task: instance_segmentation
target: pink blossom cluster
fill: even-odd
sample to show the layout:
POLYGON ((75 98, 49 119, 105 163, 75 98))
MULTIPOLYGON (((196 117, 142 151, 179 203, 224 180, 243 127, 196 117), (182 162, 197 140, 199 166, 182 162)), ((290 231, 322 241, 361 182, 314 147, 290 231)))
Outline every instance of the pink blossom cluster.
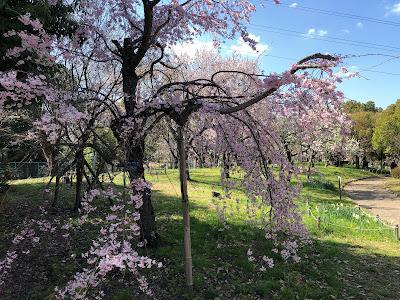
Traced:
MULTIPOLYGON (((94 190, 87 191, 82 201, 82 206, 81 211, 83 214, 80 218, 80 226, 87 220, 88 214, 96 209, 92 204, 95 198, 102 195, 112 199, 117 203, 110 207, 111 213, 106 216, 107 225, 100 228, 100 236, 95 240, 93 240, 90 250, 82 254, 82 257, 86 259, 88 267, 75 275, 74 280, 69 281, 65 288, 56 287, 56 298, 62 299, 69 295, 79 299, 85 299, 90 294, 100 299, 104 293, 101 289, 97 289, 106 279, 107 273, 116 268, 122 271, 128 270, 137 277, 139 288, 148 295, 152 295, 146 280, 140 273, 140 269, 150 268, 154 266, 161 268, 161 263, 147 257, 139 255, 132 246, 133 238, 140 236, 140 228, 137 223, 141 219, 137 210, 143 203, 140 193, 133 195, 125 195, 121 192, 115 193, 110 188, 104 191, 94 190), (133 213, 128 207, 136 207, 133 213)), ((136 180, 132 180, 131 184, 137 192, 149 187, 148 184, 141 179, 136 180)), ((143 242, 139 241, 137 246, 143 246, 143 242)))
MULTIPOLYGON (((89 214, 96 210, 94 203, 95 199, 100 197, 111 198, 116 203, 110 207, 111 213, 105 217, 105 225, 99 230, 100 236, 92 242, 92 247, 81 256, 86 259, 88 266, 74 276, 73 280, 69 281, 64 288, 56 287, 56 297, 60 299, 71 296, 77 299, 87 299, 89 295, 101 300, 104 296, 104 292, 101 288, 101 283, 106 280, 106 275, 115 268, 123 271, 128 270, 137 277, 138 288, 148 295, 153 295, 145 278, 139 270, 153 267, 162 268, 162 263, 138 254, 132 246, 135 238, 140 238, 140 228, 137 223, 140 219, 140 215, 137 211, 143 203, 140 193, 133 195, 125 194, 121 192, 115 193, 111 188, 104 191, 92 190, 86 192, 82 200, 81 216, 78 221, 78 227, 69 221, 64 223, 57 219, 51 221, 47 219, 48 213, 44 207, 39 207, 42 218, 38 220, 32 219, 26 221, 21 232, 15 235, 12 242, 13 246, 8 250, 4 259, 0 261, 0 285, 4 283, 5 276, 12 270, 12 264, 18 256, 18 251, 25 255, 29 254, 31 250, 22 250, 14 249, 24 241, 24 248, 30 243, 31 247, 40 242, 40 238, 36 233, 35 229, 48 234, 60 234, 65 238, 70 238, 69 232, 80 227, 88 220, 89 214), (128 207, 134 207, 133 213, 128 207)), ((150 186, 141 179, 130 182, 135 191, 142 191, 150 186)), ((139 247, 143 246, 145 242, 140 240, 136 242, 139 247)))
POLYGON ((29 13, 19 17, 18 20, 26 26, 29 26, 34 29, 33 35, 25 31, 17 32, 14 30, 4 33, 5 37, 9 37, 17 35, 21 41, 21 45, 8 50, 6 56, 10 58, 19 59, 16 64, 16 68, 28 61, 33 61, 37 66, 37 70, 24 74, 23 79, 17 76, 17 71, 11 70, 0 73, 0 85, 2 89, 0 92, 0 117, 3 109, 20 108, 31 104, 36 98, 41 96, 50 97, 53 91, 47 87, 45 81, 46 77, 40 72, 40 67, 46 67, 54 64, 53 56, 51 53, 53 45, 53 38, 47 34, 38 20, 32 20, 29 13), (21 57, 21 53, 27 52, 32 54, 30 55, 21 57))

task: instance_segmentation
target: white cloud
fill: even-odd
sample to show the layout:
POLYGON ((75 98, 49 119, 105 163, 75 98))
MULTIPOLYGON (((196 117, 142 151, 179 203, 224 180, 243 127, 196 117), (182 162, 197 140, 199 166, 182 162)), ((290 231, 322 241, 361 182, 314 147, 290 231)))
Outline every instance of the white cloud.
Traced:
POLYGON ((351 32, 347 29, 342 30, 342 32, 348 34, 351 32))
POLYGON ((269 46, 268 45, 259 43, 260 39, 260 36, 256 36, 250 33, 249 37, 258 43, 256 46, 256 50, 252 49, 242 38, 240 38, 236 41, 238 45, 232 45, 229 52, 233 51, 240 54, 252 56, 256 57, 260 56, 264 52, 269 50, 269 46))
POLYGON ((359 22, 356 24, 357 28, 362 29, 364 27, 363 23, 359 22))
POLYGON ((329 32, 325 30, 320 30, 316 31, 313 27, 312 29, 309 29, 306 35, 308 37, 320 36, 320 37, 324 36, 329 32))
POLYGON ((204 49, 209 50, 214 50, 215 52, 215 46, 214 48, 213 42, 203 42, 196 40, 191 41, 193 42, 186 42, 177 44, 170 47, 170 49, 178 55, 181 55, 186 54, 192 57, 195 56, 197 51, 204 49))
POLYGON ((294 3, 289 6, 289 7, 293 8, 297 6, 299 4, 296 3, 294 3))
POLYGON ((386 8, 389 10, 386 14, 385 16, 393 14, 394 15, 400 15, 400 2, 396 4, 395 4, 391 7, 386 8))

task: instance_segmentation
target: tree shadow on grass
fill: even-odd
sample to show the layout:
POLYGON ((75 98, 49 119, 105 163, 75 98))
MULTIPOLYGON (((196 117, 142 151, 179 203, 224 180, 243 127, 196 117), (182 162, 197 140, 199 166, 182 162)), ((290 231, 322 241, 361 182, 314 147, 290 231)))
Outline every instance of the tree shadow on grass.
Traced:
MULTIPOLYGON (((285 262, 277 255, 272 254, 271 250, 274 246, 264 238, 264 231, 239 222, 228 222, 230 228, 226 229, 218 220, 215 211, 208 206, 194 201, 190 202, 194 292, 188 292, 185 286, 184 265, 183 228, 181 214, 181 199, 177 196, 167 196, 160 190, 152 190, 158 229, 163 238, 167 243, 158 249, 140 249, 141 253, 162 262, 164 267, 159 270, 152 269, 145 271, 151 287, 158 299, 216 299, 293 299, 350 299, 399 299, 400 282, 392 278, 400 273, 399 258, 380 255, 359 242, 354 244, 314 239, 312 245, 301 251, 307 258, 299 263, 285 262), (259 270, 259 266, 249 262, 247 252, 250 248, 256 258, 265 255, 275 258, 275 267, 263 272, 259 270)), ((90 246, 91 236, 97 234, 99 228, 93 226, 78 232, 73 245, 69 246, 61 239, 43 239, 43 244, 33 251, 33 256, 23 258, 16 267, 16 274, 7 281, 6 285, 0 286, 0 298, 9 299, 43 299, 52 294, 55 285, 63 286, 80 267, 70 258, 72 254, 78 256, 90 246), (74 249, 79 249, 75 254, 74 249)), ((138 292, 137 283, 127 275, 113 274, 106 299, 123 299, 116 296, 126 289, 130 290, 131 299, 144 299, 143 295, 138 292)), ((43 188, 40 184, 29 189, 38 191, 43 188)), ((1 239, 0 249, 6 249, 5 240, 1 239)), ((25 201, 29 204, 35 203, 33 198, 25 201)), ((8 232, 2 232, 2 239, 8 232)))
MULTIPOLYGON (((314 239, 313 245, 301 251, 309 257, 299 263, 285 262, 278 256, 271 253, 273 245, 264 238, 265 232, 245 225, 229 222, 230 229, 225 229, 218 220, 214 212, 207 211, 206 217, 195 217, 203 207, 191 202, 191 230, 194 284, 194 295, 200 299, 264 299, 334 299, 376 299, 399 299, 400 283, 393 280, 393 275, 400 271, 400 259, 377 254, 364 245, 325 241, 314 239), (251 248, 255 256, 266 255, 275 259, 275 267, 264 272, 259 271, 259 267, 248 261, 247 250, 251 248)), ((168 219, 166 215, 160 215, 161 236, 168 241, 168 245, 154 251, 154 255, 165 262, 165 267, 153 276, 152 285, 167 299, 189 299, 192 295, 185 289, 183 233, 181 218, 168 219)), ((170 203, 179 199, 169 199, 164 203, 170 203)))

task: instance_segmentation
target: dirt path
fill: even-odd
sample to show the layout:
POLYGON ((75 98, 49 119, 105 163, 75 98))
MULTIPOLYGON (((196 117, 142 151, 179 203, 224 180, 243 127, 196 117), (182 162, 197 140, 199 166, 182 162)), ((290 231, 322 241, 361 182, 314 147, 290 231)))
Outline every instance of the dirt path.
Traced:
POLYGON ((379 215, 381 219, 391 222, 393 219, 396 224, 400 224, 400 198, 390 192, 385 188, 384 184, 389 178, 367 178, 369 179, 360 180, 349 183, 344 188, 345 194, 352 199, 363 208, 367 210, 374 215, 379 215))

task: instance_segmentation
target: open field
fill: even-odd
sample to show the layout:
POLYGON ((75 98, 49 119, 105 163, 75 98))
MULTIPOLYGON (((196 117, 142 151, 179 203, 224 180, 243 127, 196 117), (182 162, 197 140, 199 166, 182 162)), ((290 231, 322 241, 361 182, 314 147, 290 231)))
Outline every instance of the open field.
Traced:
MULTIPOLYGON (((313 245, 301 251, 303 259, 300 263, 285 263, 279 255, 271 256, 272 245, 265 240, 263 231, 236 220, 229 223, 231 229, 225 229, 218 220, 212 198, 212 191, 219 190, 219 169, 196 169, 191 171, 192 180, 189 184, 189 189, 194 285, 194 291, 190 292, 185 289, 183 259, 183 239, 180 194, 177 170, 168 170, 167 174, 147 175, 147 179, 153 183, 153 202, 160 233, 164 240, 164 245, 158 249, 146 249, 141 252, 164 263, 163 269, 146 271, 152 289, 158 299, 377 299, 400 299, 400 294, 400 243, 394 240, 392 231, 363 231, 323 225, 318 231, 314 217, 304 214, 304 221, 311 233, 313 245), (256 256, 265 254, 275 259, 275 267, 262 272, 252 263, 248 261, 247 250, 252 249, 256 256)), ((80 230, 72 233, 71 239, 65 239, 58 235, 43 236, 41 243, 32 248, 30 254, 17 259, 13 271, 5 280, 5 285, 0 286, 0 299, 51 299, 56 285, 63 285, 86 264, 80 256, 90 246, 91 240, 98 235, 98 230, 104 220, 106 205, 100 205, 99 212, 80 230)), ((371 219, 353 216, 354 203, 344 196, 340 202, 336 176, 341 176, 343 182, 373 175, 347 167, 339 168, 318 166, 325 176, 321 183, 319 176, 314 176, 315 182, 304 184, 300 209, 306 211, 305 200, 309 196, 313 214, 331 222, 356 228, 362 226, 380 227, 371 219)), ((2 258, 10 246, 13 235, 18 232, 18 224, 25 218, 37 218, 40 214, 39 205, 46 205, 42 200, 42 191, 46 184, 43 179, 14 181, 1 203, 0 220, 0 254, 2 258)), ((107 290, 107 299, 139 299, 146 298, 135 289, 136 283, 129 275, 116 272, 111 274, 107 290)), ((74 187, 63 185, 60 201, 53 217, 61 219, 77 218, 71 211, 74 187)), ((117 178, 116 183, 122 184, 122 178, 117 178)))

